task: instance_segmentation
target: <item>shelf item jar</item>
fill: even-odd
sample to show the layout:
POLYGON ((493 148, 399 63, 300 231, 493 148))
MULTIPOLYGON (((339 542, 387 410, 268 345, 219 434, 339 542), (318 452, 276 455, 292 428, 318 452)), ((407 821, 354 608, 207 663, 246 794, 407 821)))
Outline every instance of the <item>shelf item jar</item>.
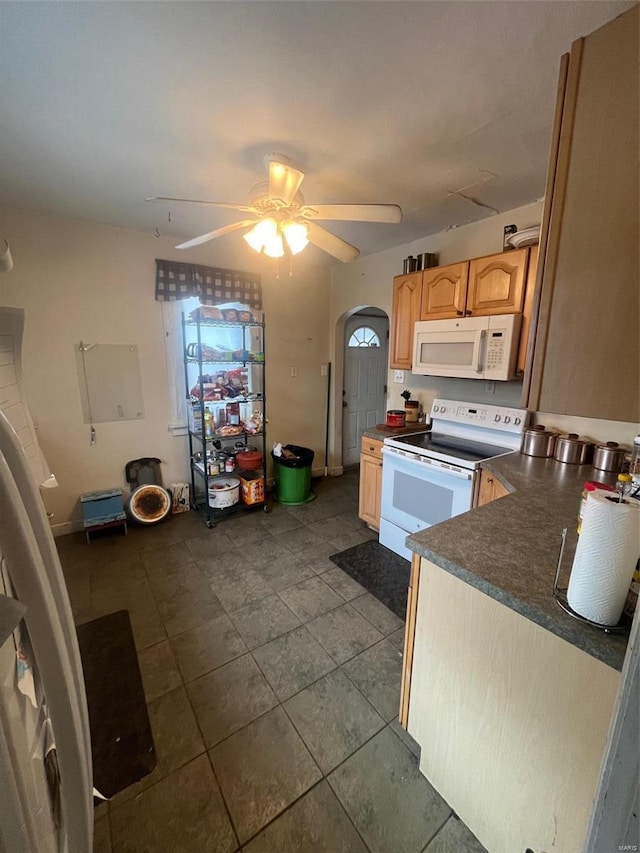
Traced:
POLYGON ((598 470, 617 473, 621 471, 623 466, 624 460, 628 449, 620 445, 616 442, 608 442, 595 445, 593 461, 593 467, 598 470))
POLYGON ((554 431, 546 429, 544 425, 536 425, 524 429, 521 450, 522 454, 535 457, 548 458, 553 456, 556 443, 557 435, 554 431))
POLYGON ((405 411, 405 421, 407 424, 412 423, 417 423, 418 421, 420 410, 420 405, 419 401, 415 400, 407 400, 404 407, 405 411))
POLYGON ((232 425, 240 425, 240 406, 239 402, 228 402, 225 407, 226 415, 226 420, 227 424, 232 425))

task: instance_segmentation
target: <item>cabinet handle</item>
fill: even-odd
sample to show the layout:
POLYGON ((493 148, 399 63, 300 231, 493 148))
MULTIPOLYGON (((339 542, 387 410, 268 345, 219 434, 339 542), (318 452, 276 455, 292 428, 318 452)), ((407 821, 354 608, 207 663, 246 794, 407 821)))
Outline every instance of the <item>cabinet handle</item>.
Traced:
POLYGON ((460 310, 456 311, 457 316, 464 316, 464 312, 460 310))
POLYGON ((383 463, 381 462, 377 463, 379 464, 379 467, 383 467, 383 463))
POLYGON ((465 312, 465 316, 470 316, 472 315, 472 311, 470 310, 466 310, 465 312))
POLYGON ((487 478, 487 483, 489 484, 493 484, 494 481, 493 478, 487 478))

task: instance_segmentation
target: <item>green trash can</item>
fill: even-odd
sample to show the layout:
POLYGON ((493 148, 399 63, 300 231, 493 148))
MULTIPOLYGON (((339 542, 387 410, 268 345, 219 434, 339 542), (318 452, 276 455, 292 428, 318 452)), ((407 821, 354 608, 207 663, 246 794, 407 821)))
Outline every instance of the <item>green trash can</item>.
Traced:
POLYGON ((283 505, 293 506, 309 503, 317 497, 311 490, 311 472, 314 455, 314 450, 294 445, 287 445, 282 448, 294 454, 294 458, 287 458, 271 453, 274 463, 274 472, 276 500, 283 505))

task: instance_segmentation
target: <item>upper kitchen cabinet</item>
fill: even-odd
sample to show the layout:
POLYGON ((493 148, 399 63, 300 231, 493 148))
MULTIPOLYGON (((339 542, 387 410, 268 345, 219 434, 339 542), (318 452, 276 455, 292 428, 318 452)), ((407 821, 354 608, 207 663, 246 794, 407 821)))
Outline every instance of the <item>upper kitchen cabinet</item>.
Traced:
POLYGON ((640 421, 639 282, 639 209, 638 202, 639 100, 638 53, 639 33, 639 10, 637 5, 572 46, 568 61, 563 60, 550 161, 540 248, 540 270, 536 300, 537 326, 531 370, 525 379, 525 406, 545 412, 632 422, 640 421))
POLYGON ((394 277, 393 288, 391 332, 390 368, 410 370, 412 366, 413 350, 414 324, 419 319, 422 284, 422 271, 394 277))
POLYGON ((529 252, 527 248, 475 259, 470 262, 468 293, 465 314, 471 316, 520 313, 523 307, 528 256, 529 252))
POLYGON ((466 303, 469 271, 469 261, 465 262, 447 265, 425 270, 422 275, 422 292, 420 312, 420 320, 444 319, 464 316, 466 303))

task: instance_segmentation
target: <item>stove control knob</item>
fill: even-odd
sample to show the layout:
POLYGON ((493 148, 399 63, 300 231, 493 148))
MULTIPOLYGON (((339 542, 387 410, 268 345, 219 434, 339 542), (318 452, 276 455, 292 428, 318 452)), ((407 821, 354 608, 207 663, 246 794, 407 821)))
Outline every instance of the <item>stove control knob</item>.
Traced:
POLYGON ((507 416, 504 417, 504 422, 505 424, 509 424, 511 421, 511 417, 507 415, 507 416))
POLYGON ((446 412, 446 408, 445 406, 441 406, 440 409, 441 413, 445 413, 446 412))
POLYGON ((440 408, 439 405, 434 405, 433 407, 433 411, 435 412, 439 412, 440 408))
POLYGON ((494 421, 496 422, 500 422, 501 420, 501 415, 497 414, 494 417, 494 421))
POLYGON ((521 423, 521 419, 520 417, 516 417, 514 420, 514 424, 516 425, 520 425, 521 423))

